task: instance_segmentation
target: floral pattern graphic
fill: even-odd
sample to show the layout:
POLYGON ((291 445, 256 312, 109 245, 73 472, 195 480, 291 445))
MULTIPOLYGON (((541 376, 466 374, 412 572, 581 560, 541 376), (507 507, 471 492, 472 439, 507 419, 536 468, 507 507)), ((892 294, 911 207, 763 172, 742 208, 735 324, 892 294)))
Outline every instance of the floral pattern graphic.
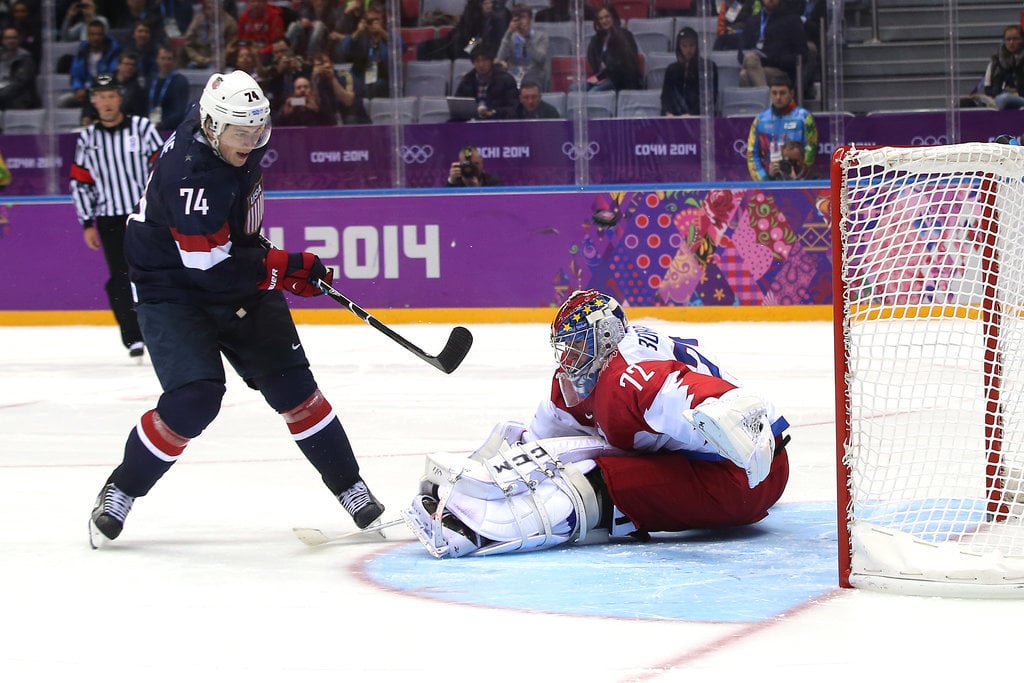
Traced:
MULTIPOLYGON (((556 277, 556 301, 561 301, 572 283, 603 290, 634 306, 721 306, 783 304, 831 304, 830 254, 801 246, 801 229, 806 223, 827 230, 829 204, 828 189, 788 192, 786 206, 780 207, 770 190, 711 189, 670 191, 601 193, 593 203, 591 215, 583 217, 566 265, 556 277)), ((820 234, 809 235, 808 243, 820 244, 820 234)))

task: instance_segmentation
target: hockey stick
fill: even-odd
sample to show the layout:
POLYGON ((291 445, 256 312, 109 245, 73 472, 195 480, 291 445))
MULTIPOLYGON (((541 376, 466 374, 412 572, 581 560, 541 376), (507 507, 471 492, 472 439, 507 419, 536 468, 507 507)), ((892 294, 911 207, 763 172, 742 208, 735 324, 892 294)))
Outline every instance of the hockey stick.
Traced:
MULTIPOLYGON (((342 294, 326 282, 320 281, 316 283, 324 293, 340 304, 346 307, 354 314, 375 329, 384 334, 404 348, 429 364, 448 374, 458 368, 470 350, 473 340, 471 332, 466 328, 458 326, 453 329, 444 347, 436 356, 430 355, 400 335, 357 304, 342 294)), ((258 237, 262 245, 269 249, 276 249, 275 245, 261 233, 258 237)))
POLYGON ((384 529, 400 525, 405 522, 401 519, 395 519, 371 526, 365 529, 334 535, 330 535, 316 528, 295 527, 293 531, 300 541, 308 546, 317 547, 329 544, 338 544, 368 542, 379 542, 389 540, 383 533, 384 529))

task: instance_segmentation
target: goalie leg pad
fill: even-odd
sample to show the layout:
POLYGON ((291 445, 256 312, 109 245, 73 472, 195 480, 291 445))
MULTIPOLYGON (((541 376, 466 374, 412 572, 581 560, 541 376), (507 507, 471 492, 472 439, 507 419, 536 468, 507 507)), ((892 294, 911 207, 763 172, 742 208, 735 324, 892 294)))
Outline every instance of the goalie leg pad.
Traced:
POLYGON ((435 557, 493 554, 536 549, 584 539, 587 531, 597 526, 600 516, 597 497, 585 474, 596 466, 592 460, 564 464, 551 450, 570 446, 591 447, 575 437, 504 447, 484 462, 443 453, 429 457, 424 481, 436 486, 436 497, 421 493, 403 516, 420 540, 435 557))
POLYGON ((717 399, 709 399, 692 410, 687 416, 696 428, 721 456, 741 467, 747 474, 749 487, 754 488, 769 475, 775 447, 775 440, 764 401, 759 397, 739 389, 728 391, 717 399))

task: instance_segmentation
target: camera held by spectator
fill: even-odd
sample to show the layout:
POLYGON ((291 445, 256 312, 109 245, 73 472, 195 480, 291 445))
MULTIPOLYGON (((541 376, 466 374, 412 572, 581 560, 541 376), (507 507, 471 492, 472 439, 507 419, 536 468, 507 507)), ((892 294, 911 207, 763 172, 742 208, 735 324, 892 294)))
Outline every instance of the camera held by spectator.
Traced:
POLYGON ((467 146, 462 152, 460 156, 461 161, 459 163, 460 174, 463 179, 467 180, 476 178, 479 174, 477 167, 474 163, 472 158, 473 154, 473 149, 467 146))
POLYGON ((484 162, 477 147, 467 146, 460 150, 458 161, 453 162, 450 167, 446 187, 470 187, 493 186, 502 185, 500 178, 484 171, 484 162))
POLYGON ((769 171, 769 177, 773 180, 800 180, 807 179, 810 174, 810 168, 806 165, 803 146, 799 141, 791 140, 781 145, 776 151, 775 147, 776 143, 772 143, 771 160, 769 171))

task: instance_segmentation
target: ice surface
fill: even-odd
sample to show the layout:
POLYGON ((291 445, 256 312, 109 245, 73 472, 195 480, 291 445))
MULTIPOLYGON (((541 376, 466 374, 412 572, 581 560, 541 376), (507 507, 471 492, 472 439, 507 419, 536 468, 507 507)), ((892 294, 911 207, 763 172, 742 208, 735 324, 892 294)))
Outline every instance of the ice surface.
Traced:
MULTIPOLYGON (((915 598, 828 589, 782 613, 736 621, 711 618, 738 603, 763 601, 787 580, 784 561, 800 562, 792 535, 753 534, 760 547, 742 562, 673 547, 671 562, 656 547, 618 546, 664 586, 707 574, 708 617, 697 620, 616 616, 621 594, 587 581, 585 548, 516 561, 522 577, 536 583, 553 572, 572 575, 583 615, 464 602, 465 589, 501 567, 498 563, 425 560, 417 567, 430 591, 380 578, 385 557, 416 551, 403 528, 394 542, 308 549, 294 537, 291 526, 316 526, 338 533, 354 528, 260 396, 232 377, 220 416, 148 496, 137 501, 120 539, 99 552, 89 549, 86 521, 95 495, 120 456, 126 434, 160 394, 150 365, 131 365, 113 327, 0 327, 0 680, 7 681, 469 681, 713 681, 892 680, 902 674, 951 680, 960 672, 977 674, 1002 661, 1010 673, 1024 607, 1018 602, 915 598), (749 575, 760 554, 765 558, 764 575, 749 575)), ((299 328, 318 382, 344 422, 370 486, 394 515, 414 494, 426 452, 474 449, 499 419, 527 418, 547 391, 552 362, 545 325, 469 325, 477 340, 464 365, 449 377, 430 367, 364 324, 299 328)), ((773 396, 792 424, 791 481, 782 503, 819 509, 835 500, 832 347, 830 323, 725 323, 690 325, 649 321, 674 334, 700 337, 746 383, 773 396)), ((451 325, 401 325, 398 331, 432 354, 442 347, 451 325)), ((622 586, 646 590, 629 567, 620 570, 622 586)))

